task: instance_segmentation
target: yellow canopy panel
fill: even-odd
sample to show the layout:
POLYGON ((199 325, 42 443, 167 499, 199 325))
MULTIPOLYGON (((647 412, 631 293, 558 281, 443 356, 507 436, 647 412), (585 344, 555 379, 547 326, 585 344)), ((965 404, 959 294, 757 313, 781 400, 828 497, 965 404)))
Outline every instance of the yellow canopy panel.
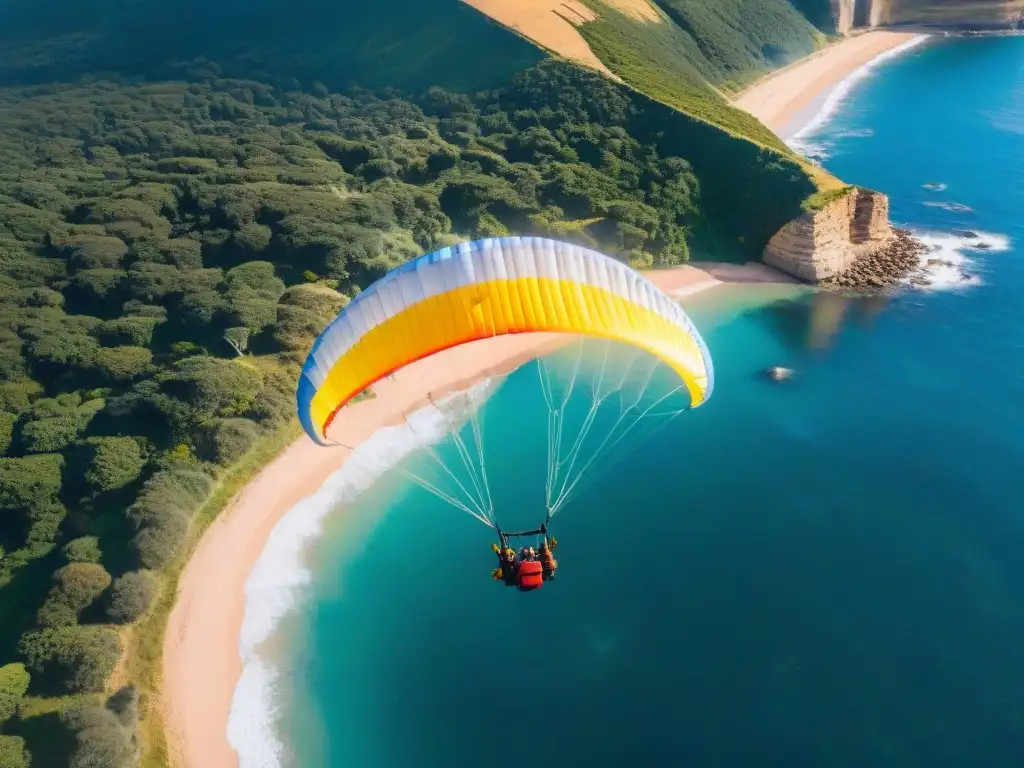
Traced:
POLYGON ((506 334, 532 332, 573 333, 631 344, 659 357, 678 373, 690 394, 692 408, 704 403, 713 390, 713 366, 707 346, 681 307, 635 270, 618 261, 590 249, 546 238, 508 237, 469 242, 432 252, 394 269, 357 296, 317 338, 304 365, 297 391, 297 413, 307 433, 317 444, 328 445, 324 435, 336 412, 357 394, 395 370, 443 350, 469 342, 506 334))

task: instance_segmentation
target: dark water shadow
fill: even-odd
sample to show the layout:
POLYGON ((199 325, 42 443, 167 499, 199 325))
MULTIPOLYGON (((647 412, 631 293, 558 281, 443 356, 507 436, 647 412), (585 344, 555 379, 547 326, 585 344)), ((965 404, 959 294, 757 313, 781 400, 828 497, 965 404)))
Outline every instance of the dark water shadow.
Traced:
POLYGON ((777 337, 786 348, 794 352, 823 353, 836 346, 846 329, 855 326, 863 330, 872 328, 880 316, 892 301, 893 297, 885 294, 865 295, 849 294, 821 290, 794 297, 789 297, 743 310, 743 315, 756 315, 777 337))

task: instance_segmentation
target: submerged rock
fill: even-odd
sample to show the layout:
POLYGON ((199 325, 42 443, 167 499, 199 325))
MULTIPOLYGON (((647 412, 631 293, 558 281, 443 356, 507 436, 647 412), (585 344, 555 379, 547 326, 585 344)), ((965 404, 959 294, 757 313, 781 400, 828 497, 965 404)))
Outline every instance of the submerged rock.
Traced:
POLYGON ((924 189, 931 191, 943 191, 947 188, 947 184, 936 182, 930 182, 922 185, 924 189))
POLYGON ((786 381, 792 378, 794 372, 792 369, 780 366, 774 366, 765 370, 764 372, 767 377, 773 381, 778 382, 786 381))
POLYGON ((961 238, 970 239, 975 239, 980 237, 979 233, 969 230, 953 230, 952 233, 956 236, 961 238))
POLYGON ((991 245, 982 241, 970 246, 974 249, 979 250, 987 250, 992 248, 991 245))

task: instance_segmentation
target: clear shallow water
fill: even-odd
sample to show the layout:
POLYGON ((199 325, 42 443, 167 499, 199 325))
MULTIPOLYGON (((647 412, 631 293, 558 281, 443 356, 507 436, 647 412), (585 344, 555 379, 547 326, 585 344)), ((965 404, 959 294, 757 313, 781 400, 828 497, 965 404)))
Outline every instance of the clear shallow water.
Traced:
MULTIPOLYGON (((716 360, 717 389, 709 405, 680 418, 556 517, 562 568, 558 581, 527 597, 493 584, 487 529, 393 474, 325 521, 323 535, 310 553, 309 598, 285 624, 282 669, 283 731, 293 765, 458 768, 527 759, 534 766, 695 764, 705 766, 1017 766, 1024 751, 1024 511, 1020 494, 1024 469, 1024 264, 1017 246, 1024 241, 1024 39, 938 41, 879 68, 856 89, 819 137, 827 166, 844 179, 890 193, 894 219, 942 238, 953 228, 988 233, 1006 250, 955 252, 974 279, 936 281, 951 290, 909 291, 889 302, 843 303, 827 297, 784 298, 760 309, 736 299, 717 311, 698 299, 694 313, 716 360), (767 384, 756 375, 763 367, 791 365, 800 375, 784 387, 767 384), (957 202, 971 211, 924 206, 924 202, 957 202), (929 181, 948 185, 941 193, 922 188, 929 181)), ((485 408, 485 427, 501 444, 488 466, 510 524, 530 521, 543 489, 544 418, 534 372, 526 369, 509 380, 485 408)), ((960 242, 942 239, 948 256, 960 242)))

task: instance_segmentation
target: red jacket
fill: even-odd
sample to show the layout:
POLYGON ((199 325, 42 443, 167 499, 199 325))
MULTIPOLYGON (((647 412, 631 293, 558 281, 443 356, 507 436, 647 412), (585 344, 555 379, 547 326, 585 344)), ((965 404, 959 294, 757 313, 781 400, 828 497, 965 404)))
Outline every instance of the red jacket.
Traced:
POLYGON ((534 589, 543 585, 543 566, 539 561, 533 560, 528 560, 520 563, 518 573, 519 586, 523 589, 534 589))

